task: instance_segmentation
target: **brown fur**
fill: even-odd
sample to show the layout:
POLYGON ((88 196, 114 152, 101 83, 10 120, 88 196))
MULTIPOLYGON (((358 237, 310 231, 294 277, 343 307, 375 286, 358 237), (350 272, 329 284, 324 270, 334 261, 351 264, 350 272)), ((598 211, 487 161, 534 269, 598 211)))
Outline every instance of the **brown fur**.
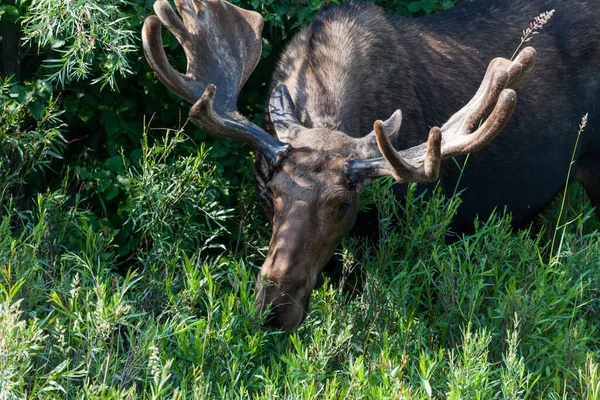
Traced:
POLYGON ((276 313, 274 323, 277 327, 287 330, 293 330, 302 319, 308 307, 308 302, 319 273, 343 238, 354 224, 358 208, 358 193, 347 189, 342 172, 346 158, 339 155, 332 155, 327 152, 315 151, 305 147, 293 150, 282 166, 282 172, 275 175, 268 185, 274 196, 275 217, 273 221, 273 232, 266 261, 262 266, 257 300, 258 305, 262 307, 269 304, 276 313))

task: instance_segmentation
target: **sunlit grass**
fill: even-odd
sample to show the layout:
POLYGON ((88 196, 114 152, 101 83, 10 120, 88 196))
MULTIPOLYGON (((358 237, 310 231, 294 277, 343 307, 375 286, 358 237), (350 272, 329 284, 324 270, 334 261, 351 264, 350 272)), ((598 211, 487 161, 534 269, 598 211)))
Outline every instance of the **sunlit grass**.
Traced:
MULTIPOLYGON (((228 249, 219 252, 180 238, 198 223, 164 211, 149 213, 146 208, 129 208, 138 229, 151 235, 136 251, 136 261, 121 262, 114 233, 89 219, 84 199, 68 199, 61 190, 39 196, 35 210, 25 215, 7 207, 0 226, 0 308, 1 364, 0 388, 3 398, 332 398, 482 398, 599 398, 598 370, 600 287, 600 236, 587 230, 592 221, 572 223, 564 232, 561 262, 550 263, 548 239, 534 230, 513 232, 509 218, 498 214, 477 223, 475 233, 449 245, 445 243, 448 227, 460 199, 446 199, 437 191, 425 201, 411 186, 407 200, 397 201, 391 194, 389 179, 376 183, 365 201, 376 203, 380 211, 380 240, 373 244, 356 237, 345 240, 342 257, 363 274, 361 290, 339 289, 327 285, 314 293, 308 318, 293 335, 263 329, 252 300, 256 267, 228 249), (166 232, 163 245, 154 245, 160 232, 166 232), (175 222, 165 226, 165 218, 175 222)), ((211 167, 159 155, 170 150, 169 143, 161 142, 147 149, 152 165, 141 165, 127 172, 139 196, 147 196, 157 174, 184 189, 187 179, 196 180, 211 167)), ((150 198, 153 210, 197 210, 197 205, 175 204, 167 193, 150 198)), ((266 245, 265 236, 246 237, 251 246, 238 254, 254 252, 266 245)), ((543 218, 556 219, 556 211, 547 211, 543 218)), ((261 209, 247 206, 244 212, 259 213, 261 209)), ((184 195, 181 202, 195 201, 197 197, 184 195)), ((197 233, 211 240, 209 230, 197 233)))

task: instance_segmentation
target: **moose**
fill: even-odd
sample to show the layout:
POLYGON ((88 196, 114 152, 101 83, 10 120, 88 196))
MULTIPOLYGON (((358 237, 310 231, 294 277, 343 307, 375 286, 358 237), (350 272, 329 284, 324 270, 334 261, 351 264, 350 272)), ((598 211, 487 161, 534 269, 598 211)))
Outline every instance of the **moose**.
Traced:
POLYGON ((324 10, 289 41, 274 74, 264 130, 243 117, 237 110, 237 97, 261 57, 262 16, 221 0, 174 0, 181 20, 166 0, 155 1, 156 16, 146 18, 142 31, 145 56, 159 78, 171 91, 193 104, 188 118, 207 133, 245 142, 257 151, 256 174, 258 191, 271 217, 273 228, 268 253, 260 271, 256 289, 257 307, 270 312, 269 325, 292 332, 304 320, 316 279, 356 220, 361 189, 379 177, 391 176, 400 183, 437 181, 445 193, 453 193, 461 171, 446 159, 474 152, 460 178, 463 204, 454 220, 454 230, 466 229, 476 215, 488 216, 495 207, 507 206, 516 226, 528 223, 564 186, 581 116, 589 111, 589 127, 579 142, 573 176, 582 183, 600 218, 600 140, 596 112, 600 104, 600 26, 592 0, 573 0, 567 3, 556 0, 480 0, 428 17, 408 19, 390 15, 369 3, 349 3, 324 10), (510 56, 517 46, 520 32, 534 16, 551 9, 557 9, 551 28, 535 38, 537 51, 530 47, 522 49, 513 61, 493 56, 510 56), (161 28, 164 23, 182 46, 188 61, 185 75, 172 69, 163 48, 161 28), (523 84, 516 112, 516 88, 523 84), (536 62, 532 77, 525 79, 536 62))

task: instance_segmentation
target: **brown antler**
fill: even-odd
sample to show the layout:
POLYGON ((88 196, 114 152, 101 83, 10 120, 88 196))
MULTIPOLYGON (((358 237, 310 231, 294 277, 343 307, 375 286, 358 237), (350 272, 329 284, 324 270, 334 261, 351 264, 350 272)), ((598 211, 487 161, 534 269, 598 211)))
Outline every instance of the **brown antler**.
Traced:
POLYGON ((491 60, 480 88, 468 104, 450 118, 441 128, 435 127, 430 130, 428 142, 406 150, 396 151, 391 143, 383 121, 375 121, 374 132, 363 139, 372 141, 374 136, 383 158, 368 160, 357 159, 348 161, 346 168, 346 175, 351 184, 361 186, 380 176, 393 176, 398 182, 431 182, 438 178, 441 160, 447 158, 474 152, 484 147, 493 140, 509 121, 516 104, 516 94, 514 90, 531 70, 535 61, 536 51, 530 47, 522 50, 514 62, 501 58, 491 60), (486 120, 479 126, 480 122, 487 116, 486 120))
POLYGON ((153 4, 157 16, 149 16, 144 23, 142 34, 144 52, 149 63, 163 83, 173 92, 191 103, 195 103, 190 112, 190 119, 201 128, 214 135, 240 140, 249 144, 265 154, 273 164, 277 164, 288 154, 290 146, 277 140, 260 128, 243 117, 237 110, 237 98, 242 87, 258 63, 262 51, 261 34, 263 23, 262 17, 258 13, 242 9, 223 0, 174 0, 182 20, 177 15, 166 0, 158 0, 153 4), (182 46, 187 58, 187 73, 182 74, 173 69, 167 59, 162 42, 161 31, 162 23, 170 30, 182 46))

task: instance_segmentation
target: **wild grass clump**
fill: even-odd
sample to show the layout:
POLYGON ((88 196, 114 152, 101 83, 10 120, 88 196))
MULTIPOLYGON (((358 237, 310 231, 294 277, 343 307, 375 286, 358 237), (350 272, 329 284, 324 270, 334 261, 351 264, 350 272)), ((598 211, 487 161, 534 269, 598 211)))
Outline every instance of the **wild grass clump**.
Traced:
POLYGON ((23 200, 25 185, 29 184, 34 187, 38 187, 53 159, 62 158, 61 154, 65 141, 62 135, 62 130, 65 126, 61 118, 63 113, 60 109, 56 96, 52 94, 52 87, 45 81, 23 84, 17 83, 10 77, 0 79, 0 201, 9 199, 20 204, 23 200))
POLYGON ((227 186, 216 174, 215 167, 207 163, 208 150, 202 145, 194 150, 185 147, 186 155, 179 155, 181 145, 185 142, 184 133, 180 131, 167 131, 163 137, 150 144, 148 134, 144 133, 141 145, 141 156, 138 165, 128 162, 127 158, 122 157, 122 172, 116 178, 125 198, 119 208, 119 212, 124 218, 124 225, 131 237, 127 248, 123 249, 122 254, 126 254, 133 250, 139 251, 146 249, 157 256, 167 258, 171 252, 180 249, 190 250, 198 248, 220 247, 215 240, 228 231, 224 224, 232 217, 232 209, 222 208, 218 201, 228 192, 227 186))
MULTIPOLYGON (((117 244, 118 231, 110 229, 86 209, 86 196, 67 196, 65 188, 39 195, 31 211, 21 213, 7 198, 0 226, 0 298, 3 373, 0 379, 5 398, 242 398, 540 398, 598 398, 598 319, 600 284, 600 235, 563 230, 563 258, 552 263, 544 233, 512 230, 509 217, 498 212, 485 221, 477 221, 473 234, 447 241, 448 228, 460 201, 459 197, 446 198, 437 190, 425 194, 412 184, 403 202, 393 198, 390 179, 376 182, 364 203, 376 203, 380 213, 380 237, 377 243, 348 237, 341 254, 347 264, 362 274, 359 287, 324 286, 313 295, 310 315, 296 333, 288 334, 262 329, 262 317, 256 315, 252 291, 257 267, 234 255, 228 247, 214 247, 233 213, 213 200, 221 189, 212 168, 203 161, 206 151, 200 149, 197 155, 179 155, 177 147, 186 144, 181 133, 172 132, 153 143, 144 141, 139 165, 125 165, 119 179, 128 199, 121 208, 138 243, 133 258, 124 259, 117 244)), ((258 234, 247 239, 253 249, 266 245, 266 237, 258 234)))

